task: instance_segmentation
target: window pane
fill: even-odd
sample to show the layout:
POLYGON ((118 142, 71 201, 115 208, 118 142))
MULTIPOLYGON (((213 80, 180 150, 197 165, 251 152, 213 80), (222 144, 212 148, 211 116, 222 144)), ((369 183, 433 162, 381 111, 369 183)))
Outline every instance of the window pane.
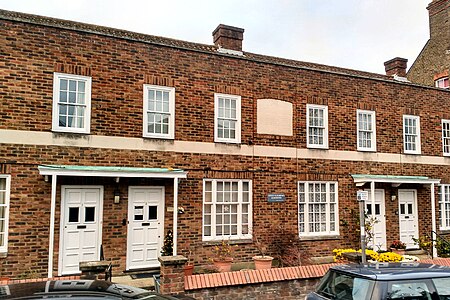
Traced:
POLYGON ((68 222, 70 223, 74 223, 79 222, 79 207, 69 207, 69 218, 68 222))
POLYGON ((149 206, 148 209, 149 214, 147 215, 149 216, 148 219, 151 220, 156 220, 158 219, 157 210, 158 207, 156 206, 149 206))
POLYGON ((95 220, 95 207, 86 207, 85 210, 85 222, 94 222, 95 220))
POLYGON ((144 212, 143 208, 145 207, 141 206, 135 206, 134 209, 134 220, 136 221, 140 221, 144 220, 144 215, 143 217, 144 212))

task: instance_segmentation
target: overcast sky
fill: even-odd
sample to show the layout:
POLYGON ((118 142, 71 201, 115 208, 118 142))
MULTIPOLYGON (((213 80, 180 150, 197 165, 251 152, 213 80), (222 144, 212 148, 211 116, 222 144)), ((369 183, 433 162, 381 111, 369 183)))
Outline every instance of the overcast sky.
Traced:
POLYGON ((384 73, 384 62, 397 56, 407 58, 409 67, 417 56, 429 37, 428 12, 426 8, 431 0, 107 0, 0 0, 0 8, 123 29, 148 34, 208 44, 212 44, 212 32, 219 23, 244 28, 243 50, 255 53, 379 73, 384 73))

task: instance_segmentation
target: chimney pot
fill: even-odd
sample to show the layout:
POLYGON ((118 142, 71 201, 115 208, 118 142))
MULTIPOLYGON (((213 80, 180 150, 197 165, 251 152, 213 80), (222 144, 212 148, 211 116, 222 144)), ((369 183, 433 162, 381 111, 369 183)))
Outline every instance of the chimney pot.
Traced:
POLYGON ((388 76, 392 76, 396 75, 400 77, 406 77, 407 62, 408 60, 403 58, 397 57, 396 57, 384 63, 386 75, 388 76))
POLYGON ((236 27, 221 24, 212 32, 214 44, 219 47, 226 49, 238 51, 242 51, 242 44, 244 29, 236 27))

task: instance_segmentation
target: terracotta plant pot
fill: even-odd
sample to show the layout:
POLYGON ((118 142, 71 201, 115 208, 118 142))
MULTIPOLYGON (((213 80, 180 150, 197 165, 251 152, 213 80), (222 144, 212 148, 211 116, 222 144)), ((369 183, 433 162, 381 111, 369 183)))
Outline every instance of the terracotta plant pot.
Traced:
POLYGON ((391 250, 390 248, 391 252, 401 255, 404 255, 405 253, 405 249, 401 249, 391 248, 391 250))
POLYGON ((192 265, 185 265, 184 268, 184 274, 185 276, 189 276, 193 275, 194 266, 192 265))
POLYGON ((254 256, 253 259, 255 264, 255 268, 256 270, 265 269, 270 269, 272 266, 273 257, 269 256, 254 256))
POLYGON ((229 272, 231 271, 232 259, 233 258, 226 258, 228 259, 220 260, 214 260, 214 265, 220 273, 221 272, 229 272))

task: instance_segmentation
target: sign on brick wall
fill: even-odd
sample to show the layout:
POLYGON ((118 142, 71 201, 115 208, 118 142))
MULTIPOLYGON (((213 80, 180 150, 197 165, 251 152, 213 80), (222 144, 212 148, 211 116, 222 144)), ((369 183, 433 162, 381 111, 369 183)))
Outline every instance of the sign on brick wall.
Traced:
POLYGON ((268 202, 284 202, 285 200, 285 195, 283 194, 268 194, 268 202))

